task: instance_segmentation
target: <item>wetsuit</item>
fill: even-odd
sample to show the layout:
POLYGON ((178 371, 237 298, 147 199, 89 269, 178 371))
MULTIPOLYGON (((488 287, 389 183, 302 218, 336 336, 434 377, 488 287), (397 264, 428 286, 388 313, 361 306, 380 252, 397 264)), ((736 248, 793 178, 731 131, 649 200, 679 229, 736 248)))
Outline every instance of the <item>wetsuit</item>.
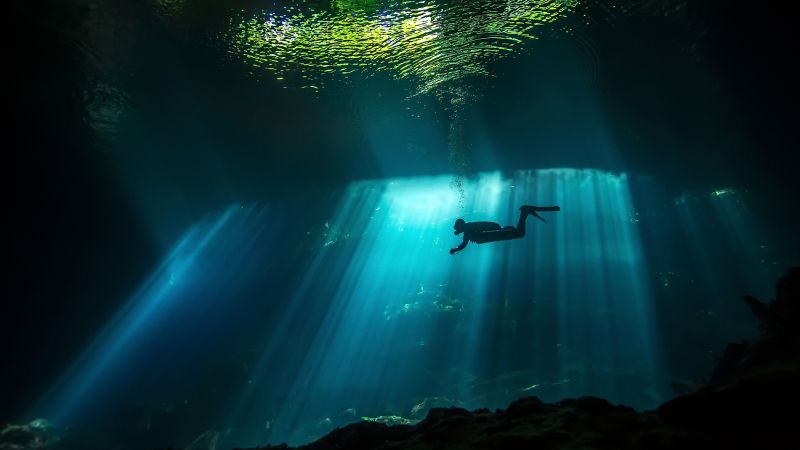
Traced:
POLYGON ((466 222, 462 227, 463 231, 457 231, 456 234, 463 232, 463 241, 458 247, 451 249, 451 253, 455 253, 464 249, 470 241, 479 244, 504 240, 510 240, 524 237, 525 233, 525 225, 526 219, 529 214, 533 214, 542 221, 545 221, 535 211, 557 211, 561 210, 558 206, 548 207, 523 206, 520 210, 520 214, 517 226, 508 226, 501 228, 499 224, 492 222, 466 222))

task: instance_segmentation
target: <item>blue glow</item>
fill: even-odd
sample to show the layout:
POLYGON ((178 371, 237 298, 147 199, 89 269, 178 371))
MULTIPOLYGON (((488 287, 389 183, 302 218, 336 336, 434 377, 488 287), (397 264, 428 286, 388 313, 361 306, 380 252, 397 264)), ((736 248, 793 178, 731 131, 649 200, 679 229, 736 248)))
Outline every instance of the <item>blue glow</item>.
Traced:
MULTIPOLYGON (((220 410, 218 428, 236 428, 234 445, 247 446, 281 442, 304 443, 362 416, 397 415, 420 420, 427 397, 468 408, 503 407, 520 396, 537 395, 549 401, 569 396, 596 395, 640 407, 653 407, 664 399, 659 334, 653 323, 649 280, 626 176, 594 170, 553 169, 517 172, 510 179, 495 171, 465 181, 463 209, 448 176, 362 181, 347 186, 319 235, 307 233, 314 243, 286 272, 300 275, 285 291, 251 290, 235 295, 265 275, 274 240, 276 219, 267 209, 233 207, 190 228, 146 281, 42 403, 41 414, 62 425, 84 414, 105 410, 118 391, 146 391, 146 380, 170 376, 183 380, 173 361, 199 359, 223 337, 241 332, 242 317, 263 310, 265 329, 255 320, 261 342, 252 343, 258 357, 220 410), (559 213, 544 213, 547 223, 528 217, 526 237, 518 240, 469 246, 452 258, 447 251, 461 242, 451 229, 455 219, 496 221, 503 225, 516 225, 521 204, 560 205, 559 213)), ((283 256, 275 256, 277 264, 290 264, 283 256)))
MULTIPOLYGON (((201 318, 225 287, 226 276, 217 276, 209 283, 208 275, 217 273, 220 263, 232 268, 240 265, 253 241, 264 228, 263 216, 267 209, 245 208, 234 205, 214 219, 205 218, 186 231, 144 283, 94 340, 35 409, 61 425, 68 425, 80 420, 84 414, 90 414, 94 405, 109 401, 104 396, 112 397, 128 385, 135 385, 139 377, 146 378, 158 376, 158 358, 188 357, 191 352, 180 347, 187 340, 198 340, 206 319, 201 318), (154 355, 154 351, 164 353, 154 355)), ((230 276, 234 272, 227 270, 225 275, 230 276)))
POLYGON ((320 248, 298 285, 283 323, 264 344, 254 380, 273 380, 268 373, 286 362, 281 349, 291 341, 300 357, 287 390, 277 397, 270 387, 250 385, 231 409, 229 423, 242 423, 254 415, 271 427, 251 430, 241 445, 254 445, 268 442, 304 443, 342 423, 330 421, 339 409, 355 408, 359 416, 397 414, 403 396, 419 399, 438 395, 464 407, 505 406, 510 397, 484 387, 499 383, 487 374, 505 372, 519 374, 519 385, 509 396, 543 395, 525 388, 537 384, 554 386, 551 398, 592 394, 652 407, 663 399, 658 332, 653 325, 648 273, 635 224, 630 220, 633 210, 626 177, 594 170, 555 169, 516 173, 512 180, 493 172, 465 182, 465 208, 460 210, 449 176, 357 182, 348 188, 328 225, 346 238, 320 248), (447 252, 461 240, 451 233, 454 219, 499 221, 501 225, 516 224, 521 204, 561 205, 562 212, 547 214, 547 225, 528 218, 528 235, 522 240, 481 245, 471 244, 453 258, 447 252), (513 315, 530 308, 542 320, 540 330, 519 330, 513 315), (432 384, 427 371, 439 371, 452 374, 432 384), (308 308, 323 309, 314 322, 308 308))

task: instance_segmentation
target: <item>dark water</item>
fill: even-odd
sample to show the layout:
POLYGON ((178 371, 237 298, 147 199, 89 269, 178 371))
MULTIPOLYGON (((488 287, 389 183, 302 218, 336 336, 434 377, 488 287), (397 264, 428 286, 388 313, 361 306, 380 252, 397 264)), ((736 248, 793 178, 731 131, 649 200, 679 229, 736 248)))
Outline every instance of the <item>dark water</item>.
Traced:
POLYGON ((16 3, 18 29, 10 147, 14 150, 12 268, 2 313, 5 356, 0 421, 19 424, 31 422, 74 448, 225 448, 285 442, 306 443, 357 419, 414 424, 432 407, 502 408, 518 397, 535 395, 549 401, 590 394, 647 410, 703 381, 727 342, 750 338, 758 331, 740 296, 771 299, 774 279, 799 260, 796 147, 792 133, 797 95, 785 14, 767 9, 753 21, 752 11, 720 1, 323 1, 315 2, 107 1, 16 3), (452 257, 447 251, 461 242, 451 231, 455 218, 515 225, 521 204, 559 205, 562 211, 543 213, 545 224, 529 216, 524 239, 469 246, 452 257))

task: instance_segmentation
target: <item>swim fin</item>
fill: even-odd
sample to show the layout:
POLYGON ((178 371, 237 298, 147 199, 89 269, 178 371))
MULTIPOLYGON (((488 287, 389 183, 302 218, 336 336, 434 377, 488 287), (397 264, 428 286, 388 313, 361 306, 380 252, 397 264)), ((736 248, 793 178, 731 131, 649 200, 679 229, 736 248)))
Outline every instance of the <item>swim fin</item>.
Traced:
POLYGON ((536 206, 525 205, 520 208, 523 210, 527 210, 529 214, 530 214, 542 221, 546 223, 546 220, 537 213, 539 211, 560 211, 560 206, 548 206, 544 207, 536 206))

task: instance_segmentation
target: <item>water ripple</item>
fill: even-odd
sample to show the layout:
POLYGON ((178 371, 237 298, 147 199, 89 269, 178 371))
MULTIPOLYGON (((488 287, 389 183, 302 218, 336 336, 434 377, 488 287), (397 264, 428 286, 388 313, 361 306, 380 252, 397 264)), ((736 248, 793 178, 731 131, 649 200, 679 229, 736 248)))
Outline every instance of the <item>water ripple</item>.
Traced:
POLYGON ((469 0, 454 2, 436 2, 416 0, 390 1, 384 0, 350 1, 334 0, 328 9, 317 11, 311 9, 287 8, 281 11, 241 12, 233 16, 221 37, 232 57, 242 59, 255 68, 273 74, 278 80, 299 79, 301 87, 320 88, 329 74, 348 75, 358 71, 368 76, 377 72, 387 72, 396 79, 408 79, 416 82, 416 93, 440 93, 442 85, 450 83, 457 84, 470 77, 490 75, 487 65, 519 50, 525 42, 538 37, 542 31, 574 13, 578 0, 513 0, 501 1, 469 0))

